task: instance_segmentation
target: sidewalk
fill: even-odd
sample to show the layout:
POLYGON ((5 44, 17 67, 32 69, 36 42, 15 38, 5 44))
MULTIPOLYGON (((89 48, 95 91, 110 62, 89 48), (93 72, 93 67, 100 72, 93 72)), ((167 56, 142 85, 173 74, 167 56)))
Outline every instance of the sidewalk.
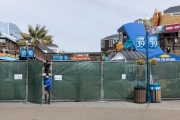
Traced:
POLYGON ((180 100, 162 100, 161 103, 134 103, 133 100, 129 100, 123 101, 123 100, 121 101, 92 101, 74 102, 53 102, 49 105, 43 104, 37 104, 22 102, 0 102, 0 107, 54 107, 52 106, 61 107, 88 107, 109 108, 119 108, 136 109, 149 109, 166 110, 180 110, 180 100))
POLYGON ((180 118, 180 100, 164 100, 163 99, 161 103, 151 103, 149 104, 145 103, 141 104, 133 103, 133 100, 130 100, 126 101, 115 101, 99 102, 95 101, 75 102, 51 102, 53 103, 49 105, 43 104, 36 104, 20 102, 0 102, 0 120, 179 120, 180 118))

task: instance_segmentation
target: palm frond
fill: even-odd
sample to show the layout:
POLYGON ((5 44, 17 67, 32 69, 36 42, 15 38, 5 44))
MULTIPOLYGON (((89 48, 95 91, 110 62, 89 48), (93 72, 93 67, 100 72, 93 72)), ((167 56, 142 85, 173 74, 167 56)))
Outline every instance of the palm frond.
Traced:
POLYGON ((35 32, 32 26, 30 25, 29 24, 28 29, 29 33, 31 37, 34 37, 35 36, 35 32))
POLYGON ((28 40, 25 39, 21 39, 23 40, 20 40, 16 43, 21 46, 22 45, 26 45, 26 41, 28 40))
POLYGON ((49 35, 47 35, 42 39, 47 40, 52 40, 53 36, 49 35))
POLYGON ((46 30, 37 35, 38 40, 39 39, 42 39, 46 36, 47 32, 46 30))
POLYGON ((32 37, 28 34, 26 33, 20 32, 22 33, 20 33, 23 38, 23 39, 27 40, 31 40, 32 37))
POLYGON ((39 34, 38 33, 40 29, 40 25, 38 23, 35 28, 35 34, 39 34))
POLYGON ((46 26, 42 26, 44 27, 41 27, 37 33, 37 36, 43 32, 48 30, 44 29, 46 28, 46 26))

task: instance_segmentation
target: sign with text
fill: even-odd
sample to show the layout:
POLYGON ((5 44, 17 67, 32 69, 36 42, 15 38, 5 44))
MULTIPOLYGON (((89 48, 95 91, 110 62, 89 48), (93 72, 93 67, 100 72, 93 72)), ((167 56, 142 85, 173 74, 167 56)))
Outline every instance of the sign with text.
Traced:
POLYGON ((157 61, 162 61, 160 62, 169 61, 180 61, 180 56, 179 56, 172 54, 156 54, 158 55, 151 56, 151 58, 149 59, 156 58, 157 61))
POLYGON ((22 74, 14 74, 14 80, 21 80, 22 78, 22 74))
MULTIPOLYGON (((157 49, 158 45, 158 36, 156 35, 149 35, 148 38, 148 49, 157 49)), ((136 41, 136 49, 145 49, 146 47, 146 40, 145 36, 137 36, 136 41)))
POLYGON ((152 35, 154 36, 149 35, 151 36, 148 36, 148 45, 149 49, 157 49, 158 45, 158 36, 152 35))
POLYGON ((62 75, 54 75, 54 80, 62 80, 62 75))
POLYGON ((180 24, 174 24, 172 25, 166 25, 165 28, 165 32, 167 33, 172 32, 176 32, 180 30, 180 24))
POLYGON ((146 43, 145 38, 145 36, 137 36, 136 41, 136 49, 145 49, 146 45, 145 47, 145 41, 146 43))

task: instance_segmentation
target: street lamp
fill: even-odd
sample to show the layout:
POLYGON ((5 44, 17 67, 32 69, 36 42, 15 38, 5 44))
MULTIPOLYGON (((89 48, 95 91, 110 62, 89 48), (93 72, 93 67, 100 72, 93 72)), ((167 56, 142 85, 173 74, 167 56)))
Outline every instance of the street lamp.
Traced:
POLYGON ((149 103, 151 102, 150 93, 150 82, 149 71, 148 58, 149 58, 148 55, 148 32, 150 24, 150 20, 147 16, 147 14, 143 21, 144 26, 146 30, 146 75, 147 85, 146 98, 146 102, 149 103))
POLYGON ((26 58, 28 61, 28 48, 29 42, 27 40, 25 44, 26 44, 26 58))

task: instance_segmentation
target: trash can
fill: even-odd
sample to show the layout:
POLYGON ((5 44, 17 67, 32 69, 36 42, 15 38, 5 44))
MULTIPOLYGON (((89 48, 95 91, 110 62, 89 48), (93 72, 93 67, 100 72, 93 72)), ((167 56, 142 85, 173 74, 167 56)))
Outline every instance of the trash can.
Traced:
POLYGON ((145 103, 146 101, 146 91, 145 87, 141 86, 136 86, 138 87, 134 87, 134 102, 137 103, 145 103))
POLYGON ((151 100, 152 103, 160 103, 161 101, 161 85, 158 83, 154 83, 150 85, 150 88, 151 100))

